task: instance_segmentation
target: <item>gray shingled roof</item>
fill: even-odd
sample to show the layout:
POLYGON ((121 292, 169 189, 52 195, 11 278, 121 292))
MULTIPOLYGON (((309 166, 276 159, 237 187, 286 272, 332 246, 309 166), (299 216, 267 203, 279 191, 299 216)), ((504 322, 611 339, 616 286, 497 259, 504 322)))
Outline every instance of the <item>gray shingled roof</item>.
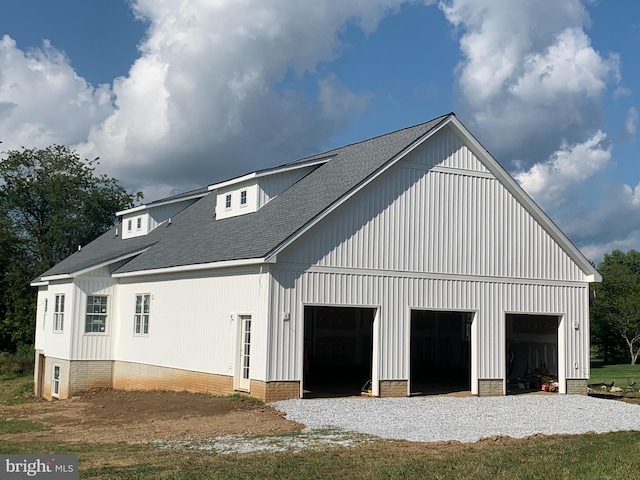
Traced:
POLYGON ((115 270, 120 273, 223 261, 266 257, 334 204, 356 188, 452 114, 448 114, 422 124, 298 160, 306 162, 331 156, 331 160, 321 165, 254 213, 218 220, 214 220, 215 194, 206 195, 171 219, 171 224, 163 224, 145 236, 124 240, 115 236, 115 230, 111 230, 49 270, 43 276, 72 273, 128 255, 146 247, 150 247, 115 270))

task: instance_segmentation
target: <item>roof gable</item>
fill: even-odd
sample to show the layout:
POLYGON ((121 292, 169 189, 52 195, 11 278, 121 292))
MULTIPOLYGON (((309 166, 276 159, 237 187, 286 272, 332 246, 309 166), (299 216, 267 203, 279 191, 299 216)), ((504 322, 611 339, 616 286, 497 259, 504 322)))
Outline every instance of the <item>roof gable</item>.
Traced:
POLYGON ((317 160, 330 158, 254 213, 225 219, 214 220, 215 194, 207 194, 146 236, 124 240, 109 232, 54 267, 45 275, 68 274, 130 255, 131 259, 112 272, 117 276, 133 275, 179 269, 213 267, 231 262, 254 260, 258 262, 274 261, 276 255, 359 191, 446 125, 455 129, 488 169, 518 198, 552 236, 594 280, 600 278, 596 270, 579 251, 460 122, 453 114, 447 114, 425 123, 301 159, 284 165, 313 163, 317 160))

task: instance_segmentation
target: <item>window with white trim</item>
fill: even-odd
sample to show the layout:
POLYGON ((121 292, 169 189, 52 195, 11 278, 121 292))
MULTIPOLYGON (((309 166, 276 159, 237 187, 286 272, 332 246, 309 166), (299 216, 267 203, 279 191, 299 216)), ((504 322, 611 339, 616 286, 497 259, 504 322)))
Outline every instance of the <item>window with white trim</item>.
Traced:
POLYGON ((227 194, 225 200, 225 207, 226 209, 230 209, 231 207, 231 201, 232 197, 231 194, 227 194))
POLYGON ((132 221, 130 218, 127 222, 127 231, 130 232, 132 231, 132 221))
POLYGON ((136 294, 134 321, 134 335, 149 335, 149 330, 150 302, 151 298, 151 294, 136 294))
POLYGON ((107 314, 108 304, 108 296, 104 295, 91 295, 87 297, 87 304, 85 324, 85 333, 105 333, 106 331, 107 314))
POLYGON ((247 204, 247 192, 248 191, 244 190, 240 192, 240 205, 242 206, 246 206, 247 204))
POLYGON ((60 365, 58 364, 53 364, 52 387, 52 393, 51 391, 52 396, 57 397, 59 396, 60 370, 60 365))
POLYGON ((55 294, 54 314, 53 327, 54 332, 62 332, 64 328, 64 313, 65 307, 64 308, 65 299, 65 294, 55 294))
POLYGON ((141 230, 142 226, 142 218, 138 217, 140 218, 137 218, 137 224, 136 226, 137 230, 141 230))

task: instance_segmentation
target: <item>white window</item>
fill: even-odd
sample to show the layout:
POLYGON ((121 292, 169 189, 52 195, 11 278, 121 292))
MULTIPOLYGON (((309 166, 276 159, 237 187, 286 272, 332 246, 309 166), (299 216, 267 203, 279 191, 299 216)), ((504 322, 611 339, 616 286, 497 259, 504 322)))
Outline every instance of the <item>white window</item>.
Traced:
POLYGON ((231 207, 231 194, 227 194, 226 196, 225 203, 225 207, 226 209, 230 209, 231 207))
POLYGON ((137 294, 135 303, 134 326, 134 334, 139 335, 148 335, 149 331, 150 300, 150 294, 137 294))
POLYGON ((137 218, 137 230, 140 230, 142 227, 142 220, 141 218, 137 218))
POLYGON ((107 311, 107 305, 108 297, 104 295, 93 295, 87 297, 87 304, 85 324, 85 333, 106 333, 107 311))
POLYGON ((131 232, 132 230, 132 221, 130 218, 127 222, 127 231, 131 232))
POLYGON ((60 372, 60 365, 54 363, 53 368, 52 389, 52 396, 57 397, 59 396, 59 392, 60 372))
POLYGON ((55 296, 54 315, 53 328, 54 332, 62 332, 64 328, 64 312, 65 294, 59 294, 55 296))
POLYGON ((246 206, 247 202, 247 192, 248 191, 244 190, 240 192, 240 202, 241 206, 246 206))

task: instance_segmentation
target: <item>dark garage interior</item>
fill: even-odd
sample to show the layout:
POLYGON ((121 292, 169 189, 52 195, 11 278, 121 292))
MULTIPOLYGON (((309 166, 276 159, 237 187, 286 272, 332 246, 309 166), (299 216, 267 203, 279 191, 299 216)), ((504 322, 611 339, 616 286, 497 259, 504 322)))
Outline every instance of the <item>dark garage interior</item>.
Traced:
POLYGON ((513 394, 537 391, 549 391, 554 392, 558 390, 558 328, 560 320, 558 316, 541 315, 506 314, 506 323, 507 394, 513 394))
POLYGON ((324 306, 306 306, 304 310, 304 374, 303 383, 304 397, 330 397, 360 395, 366 383, 370 381, 372 376, 373 324, 376 310, 371 308, 338 307, 324 306))
POLYGON ((420 395, 441 394, 470 391, 471 359, 470 349, 471 341, 471 326, 474 314, 469 312, 414 310, 411 312, 410 373, 410 387, 411 395, 420 395))

